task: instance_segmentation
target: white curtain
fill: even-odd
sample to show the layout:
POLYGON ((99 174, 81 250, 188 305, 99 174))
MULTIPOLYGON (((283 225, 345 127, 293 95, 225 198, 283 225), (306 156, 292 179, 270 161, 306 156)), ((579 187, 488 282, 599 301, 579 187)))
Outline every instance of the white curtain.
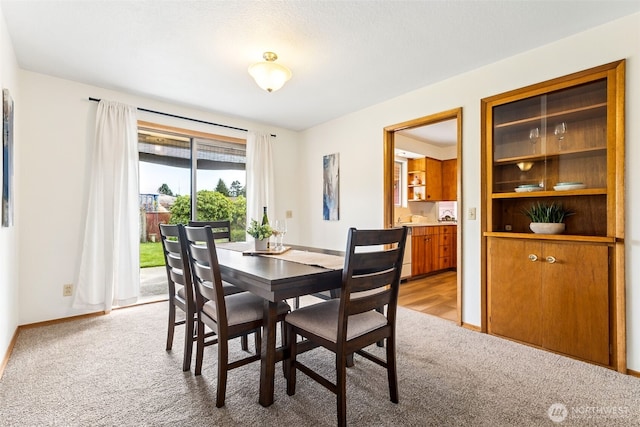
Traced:
POLYGON ((251 219, 261 220, 263 212, 263 207, 267 206, 270 219, 275 218, 276 214, 274 210, 274 185, 272 155, 272 140, 270 134, 261 132, 249 131, 247 139, 247 162, 246 166, 247 182, 247 226, 251 219))
POLYGON ((84 242, 82 250, 76 291, 73 304, 74 308, 111 311, 112 305, 124 305, 134 303, 139 295, 140 278, 139 265, 139 221, 137 123, 135 107, 109 101, 100 101, 97 109, 95 143, 92 164, 84 242))

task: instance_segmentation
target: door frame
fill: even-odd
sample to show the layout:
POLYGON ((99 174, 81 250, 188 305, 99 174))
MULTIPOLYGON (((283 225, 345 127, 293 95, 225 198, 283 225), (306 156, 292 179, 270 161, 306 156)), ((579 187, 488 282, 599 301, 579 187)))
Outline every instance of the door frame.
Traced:
POLYGON ((387 126, 383 129, 383 212, 384 228, 392 228, 395 222, 393 213, 394 207, 393 196, 394 166, 395 132, 429 125, 456 118, 457 124, 457 169, 456 173, 457 189, 456 200, 458 204, 457 247, 456 281, 457 285, 457 324, 462 326, 462 281, 461 266, 463 223, 460 218, 463 211, 462 200, 462 129, 462 107, 387 126))

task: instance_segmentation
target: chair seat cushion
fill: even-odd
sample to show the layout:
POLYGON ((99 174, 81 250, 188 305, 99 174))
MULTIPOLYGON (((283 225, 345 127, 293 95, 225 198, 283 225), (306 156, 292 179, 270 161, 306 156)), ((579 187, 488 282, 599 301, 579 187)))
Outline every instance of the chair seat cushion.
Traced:
MULTIPOLYGON (((256 321, 263 318, 264 299, 248 292, 243 292, 231 295, 225 297, 228 324, 229 326, 256 321)), ((217 322, 218 319, 216 306, 213 301, 207 301, 201 310, 217 322)), ((284 302, 279 302, 277 309, 278 314, 284 314, 290 311, 290 306, 284 302)))
MULTIPOLYGON (((301 308, 286 315, 285 321, 290 324, 326 339, 332 342, 337 342, 337 336, 340 300, 333 299, 328 301, 301 308)), ((350 316, 348 320, 347 335, 347 340, 351 340, 357 337, 387 325, 387 320, 385 316, 373 310, 371 311, 350 316)))

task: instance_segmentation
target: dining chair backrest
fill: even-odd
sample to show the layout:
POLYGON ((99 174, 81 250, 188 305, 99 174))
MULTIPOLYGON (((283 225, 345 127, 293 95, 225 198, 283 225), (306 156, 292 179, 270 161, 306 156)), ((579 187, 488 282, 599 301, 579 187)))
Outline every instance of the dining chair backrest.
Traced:
POLYGON ((215 245, 214 234, 210 225, 203 226, 188 226, 184 228, 187 245, 187 251, 192 273, 195 292, 196 304, 198 310, 208 300, 214 301, 216 307, 216 311, 218 315, 217 322, 220 328, 227 328, 226 310, 223 285, 215 245))
POLYGON ((192 304, 194 300, 193 291, 192 279, 187 257, 186 246, 181 244, 185 239, 183 226, 179 225, 159 224, 160 233, 167 274, 170 298, 179 294, 184 296, 185 303, 192 304), (176 284, 184 288, 181 292, 181 288, 176 287, 176 284))
POLYGON ((388 324, 394 324, 402 265, 407 233, 407 228, 399 228, 380 230, 360 230, 353 228, 349 229, 345 262, 343 270, 338 331, 339 342, 341 334, 346 337, 348 317, 354 315, 372 310, 379 310, 386 305, 388 324))
POLYGON ((167 338, 166 351, 172 350, 175 326, 185 325, 183 363, 183 371, 190 371, 194 336, 195 303, 193 283, 185 243, 186 239, 182 225, 176 225, 160 224, 159 227, 168 283, 169 305, 167 338), (184 319, 176 320, 176 307, 182 310, 185 314, 184 319))
POLYGON ((230 243, 231 239, 231 228, 229 220, 219 220, 215 221, 189 221, 187 226, 198 227, 203 227, 207 225, 211 227, 214 241, 219 242, 225 241, 230 243))
POLYGON ((301 308, 288 314, 285 319, 287 340, 289 344, 289 355, 285 368, 288 395, 294 395, 296 386, 296 370, 301 371, 331 391, 336 394, 338 426, 346 426, 346 367, 353 352, 387 369, 390 401, 398 403, 398 392, 395 351, 395 327, 398 295, 404 250, 407 236, 407 227, 390 229, 368 230, 349 229, 347 247, 343 270, 340 300, 330 300, 301 308), (335 354, 336 373, 334 383, 304 362, 297 360, 298 348, 297 336, 302 336, 306 347, 322 346, 335 354), (386 360, 365 349, 370 345, 386 339, 386 360))

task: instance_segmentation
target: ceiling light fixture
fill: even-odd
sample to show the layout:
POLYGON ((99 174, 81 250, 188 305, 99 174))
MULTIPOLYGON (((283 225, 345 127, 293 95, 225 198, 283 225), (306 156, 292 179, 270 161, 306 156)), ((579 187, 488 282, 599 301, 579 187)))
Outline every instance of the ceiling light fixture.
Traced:
POLYGON ((253 77, 257 84, 263 89, 269 92, 275 91, 279 89, 291 78, 292 74, 290 70, 286 67, 275 63, 278 57, 274 52, 266 52, 262 55, 265 61, 256 63, 250 66, 248 70, 249 74, 253 77))

